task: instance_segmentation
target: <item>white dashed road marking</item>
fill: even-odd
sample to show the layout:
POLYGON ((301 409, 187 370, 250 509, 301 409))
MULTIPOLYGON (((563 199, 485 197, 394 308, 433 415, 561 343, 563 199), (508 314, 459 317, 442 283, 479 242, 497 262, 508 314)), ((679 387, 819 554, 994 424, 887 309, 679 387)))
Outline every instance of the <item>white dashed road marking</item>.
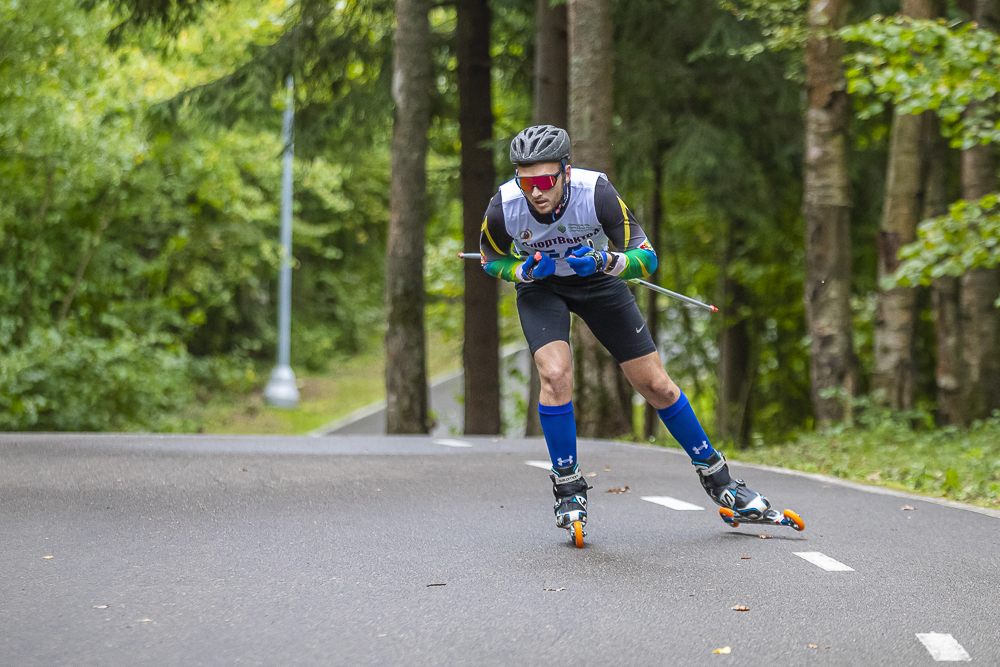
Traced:
POLYGON ((939 633, 918 633, 915 635, 928 651, 935 661, 971 661, 971 657, 966 651, 954 638, 951 634, 939 633))
POLYGON ((534 467, 546 470, 551 470, 551 463, 544 461, 530 460, 525 462, 525 464, 534 467))
POLYGON ((641 498, 643 500, 664 506, 674 510, 689 511, 704 510, 704 508, 675 498, 664 496, 645 496, 641 498))
POLYGON ((794 554, 815 565, 827 571, 854 571, 854 569, 820 552, 793 552, 794 554))
POLYGON ((463 441, 451 439, 438 439, 433 441, 435 445, 436 444, 452 447, 459 448, 469 448, 474 446, 469 443, 463 441))

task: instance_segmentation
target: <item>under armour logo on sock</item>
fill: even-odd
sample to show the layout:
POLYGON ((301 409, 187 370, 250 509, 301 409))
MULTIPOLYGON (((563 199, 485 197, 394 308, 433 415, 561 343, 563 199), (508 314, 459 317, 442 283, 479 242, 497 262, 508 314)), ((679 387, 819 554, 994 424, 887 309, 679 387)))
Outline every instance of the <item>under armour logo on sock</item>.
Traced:
POLYGON ((567 459, 559 458, 556 459, 556 464, 561 467, 572 464, 574 461, 574 457, 570 455, 567 459))
POLYGON ((710 447, 709 443, 707 441, 703 441, 702 445, 694 447, 692 451, 696 454, 702 453, 700 452, 710 447))

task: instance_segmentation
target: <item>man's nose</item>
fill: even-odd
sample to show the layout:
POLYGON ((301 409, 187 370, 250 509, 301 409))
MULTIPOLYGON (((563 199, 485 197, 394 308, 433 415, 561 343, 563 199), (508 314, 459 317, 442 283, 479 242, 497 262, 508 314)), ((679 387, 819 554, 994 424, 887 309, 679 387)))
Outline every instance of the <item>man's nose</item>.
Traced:
POLYGON ((532 191, 531 193, 533 197, 537 197, 540 196, 542 191, 540 189, 537 185, 533 185, 532 187, 532 191), (539 194, 536 194, 536 190, 537 192, 539 194))

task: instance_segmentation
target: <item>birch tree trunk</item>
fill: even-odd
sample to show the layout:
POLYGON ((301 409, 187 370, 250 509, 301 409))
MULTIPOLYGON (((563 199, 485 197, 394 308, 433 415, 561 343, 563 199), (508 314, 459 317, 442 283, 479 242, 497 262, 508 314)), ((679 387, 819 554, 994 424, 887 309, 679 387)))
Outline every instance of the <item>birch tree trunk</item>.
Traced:
MULTIPOLYGON (((997 357, 998 312, 994 302, 1000 294, 1000 268, 978 268, 966 272, 960 279, 959 313, 960 321, 960 346, 964 373, 960 391, 964 423, 988 417, 994 409, 1000 408, 1000 361, 997 357)), ((962 198, 970 202, 997 191, 997 177, 998 163, 995 145, 979 145, 962 152, 961 163, 962 198)), ((996 3, 992 0, 975 0, 974 18, 981 27, 995 31, 998 27, 996 3)))
MULTIPOLYGON (((488 0, 457 0, 457 37, 461 158, 460 170, 463 206, 464 252, 478 253, 483 212, 495 191, 496 177, 491 146, 493 122, 491 88, 490 32, 491 18, 488 0)), ((499 331, 497 315, 499 287, 496 279, 486 273, 478 262, 466 261, 464 265, 464 334, 463 357, 465 390, 464 434, 501 434, 501 400, 499 354, 499 331)))
MULTIPOLYGON (((921 151, 923 140, 924 116, 901 113, 894 114, 891 133, 884 205, 881 229, 878 236, 878 279, 893 274, 900 264, 899 253, 902 246, 914 241, 922 208, 923 182, 921 151)), ((916 287, 898 287, 887 290, 880 288, 874 323, 874 368, 872 376, 872 389, 884 391, 888 404, 895 409, 910 409, 913 405, 916 365, 914 357, 914 336, 916 320, 916 287)), ((903 0, 901 13, 915 19, 932 18, 931 0, 903 0)))
MULTIPOLYGON (((959 305, 960 284, 958 277, 944 276, 932 280, 932 300, 935 317, 936 351, 935 358, 935 379, 938 408, 938 421, 941 425, 958 424, 963 422, 960 387, 964 372, 962 368, 959 305)), ((922 153, 925 164, 925 174, 922 219, 936 217, 947 213, 950 198, 947 191, 947 167, 950 163, 948 143, 940 134, 939 122, 932 112, 925 115, 925 139, 922 153)))
MULTIPOLYGON (((613 85, 612 58, 612 24, 610 0, 568 0, 569 44, 569 129, 572 142, 572 163, 578 167, 601 171, 613 179, 613 155, 610 141, 613 85)), ((578 426, 578 434, 584 437, 618 437, 632 432, 632 389, 618 365, 580 320, 575 320, 573 334, 575 370, 575 410, 578 426)))
POLYGON ((429 13, 429 0, 396 0, 397 27, 395 35, 393 82, 393 95, 396 105, 391 148, 392 158, 389 223, 384 276, 387 329, 385 340, 386 356, 386 428, 388 434, 429 433, 424 316, 425 299, 423 273, 425 230, 427 216, 426 175, 427 134, 430 122, 430 89, 432 82, 429 13))
MULTIPOLYGON (((823 397, 824 390, 840 388, 853 395, 855 384, 852 335, 853 328, 850 294, 851 247, 850 228, 850 198, 847 165, 847 132, 850 112, 842 64, 843 44, 835 38, 818 35, 808 41, 805 58, 807 95, 804 212, 806 219, 806 252, 807 272, 805 288, 805 303, 808 329, 811 340, 811 374, 812 396, 818 421, 823 426, 844 417, 843 404, 834 397, 823 397)), ((810 0, 809 23, 813 30, 842 27, 850 0, 810 0)))
MULTIPOLYGON (((1000 292, 1000 270, 993 268, 977 268, 964 273, 960 279, 959 310, 959 335, 963 374, 959 388, 960 403, 963 413, 961 421, 965 423, 988 417, 993 409, 1000 408, 1000 391, 998 387, 1000 368, 997 358, 997 308, 993 305, 1000 292)), ((997 162, 994 145, 969 148, 962 153, 962 198, 968 201, 976 200, 997 190, 997 162)))

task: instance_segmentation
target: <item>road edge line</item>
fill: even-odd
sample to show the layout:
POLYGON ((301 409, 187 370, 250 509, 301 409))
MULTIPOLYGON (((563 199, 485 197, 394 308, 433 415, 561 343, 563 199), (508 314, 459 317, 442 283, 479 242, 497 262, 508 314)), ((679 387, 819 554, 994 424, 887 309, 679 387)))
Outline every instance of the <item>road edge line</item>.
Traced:
POLYGON ((956 509, 961 509, 978 513, 995 518, 1000 519, 1000 510, 995 510, 948 499, 920 495, 883 487, 871 486, 852 481, 820 474, 750 463, 744 463, 734 459, 728 459, 738 465, 775 473, 786 474, 838 485, 857 490, 875 494, 892 496, 912 500, 927 502, 956 509))
MULTIPOLYGON (((856 490, 875 494, 892 496, 912 500, 927 502, 951 508, 965 510, 1000 519, 1000 510, 986 508, 958 501, 916 494, 889 488, 868 485, 853 481, 821 474, 746 462, 742 462, 735 458, 727 457, 727 460, 734 464, 764 471, 801 477, 817 481, 839 485, 856 490)), ((648 444, 622 441, 606 440, 602 442, 609 442, 630 447, 656 450, 689 458, 684 449, 657 446, 648 444)), ((599 439, 582 439, 579 441, 601 442, 599 439)))

